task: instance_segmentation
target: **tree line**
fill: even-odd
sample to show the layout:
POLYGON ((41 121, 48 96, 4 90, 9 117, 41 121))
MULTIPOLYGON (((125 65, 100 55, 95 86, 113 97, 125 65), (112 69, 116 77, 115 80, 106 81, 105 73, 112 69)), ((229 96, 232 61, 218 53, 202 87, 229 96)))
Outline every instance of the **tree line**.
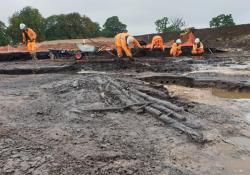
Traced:
MULTIPOLYGON (((156 31, 160 33, 169 32, 179 32, 183 30, 186 26, 186 25, 185 21, 181 18, 175 18, 171 19, 167 17, 163 17, 155 22, 156 27, 156 31)), ((232 14, 227 15, 223 14, 220 15, 215 17, 210 20, 209 25, 211 28, 223 27, 227 27, 236 25, 232 16, 232 14)))
POLYGON ((127 26, 119 21, 119 17, 115 16, 108 18, 102 28, 100 26, 97 22, 92 21, 89 17, 76 13, 63 14, 59 15, 54 15, 44 18, 39 11, 40 10, 30 7, 26 7, 21 10, 14 13, 9 19, 9 24, 8 28, 4 23, 0 21, 0 45, 15 44, 21 41, 21 32, 19 27, 20 23, 23 23, 34 30, 38 35, 38 39, 39 41, 63 39, 75 39, 95 37, 101 36, 108 37, 112 37, 116 34, 120 32, 126 31, 127 26))
MULTIPOLYGON (((21 41, 21 32, 19 28, 20 22, 35 30, 38 35, 38 41, 52 40, 63 39, 75 39, 95 37, 103 36, 106 37, 114 37, 118 33, 123 32, 127 30, 127 25, 122 23, 117 16, 115 16, 108 18, 102 27, 98 23, 93 21, 88 17, 84 15, 77 13, 73 13, 57 15, 53 15, 46 18, 42 16, 38 9, 30 7, 26 7, 21 10, 14 13, 9 19, 9 26, 7 27, 4 23, 0 21, 0 45, 15 44, 21 41)), ((185 22, 182 18, 178 18, 170 19, 167 17, 163 17, 165 18, 160 19, 155 22, 157 32, 170 32, 181 31, 185 26, 185 22)), ((235 25, 231 14, 229 15, 221 15, 214 18, 210 21, 210 27, 214 27, 229 26, 235 25)))

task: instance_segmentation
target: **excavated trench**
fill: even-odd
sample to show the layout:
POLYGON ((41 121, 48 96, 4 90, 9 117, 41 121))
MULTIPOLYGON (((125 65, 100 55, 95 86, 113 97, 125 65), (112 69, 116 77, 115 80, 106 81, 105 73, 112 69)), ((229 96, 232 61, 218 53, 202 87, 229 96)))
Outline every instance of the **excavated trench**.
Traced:
POLYGON ((229 91, 244 92, 250 92, 250 84, 248 84, 244 82, 231 81, 223 80, 216 80, 197 79, 192 77, 173 75, 159 75, 159 76, 139 77, 139 79, 149 82, 158 83, 164 85, 177 85, 194 88, 214 88, 221 89, 229 91))
MULTIPOLYGON (((133 49, 132 51, 134 56, 137 58, 136 62, 132 63, 125 58, 118 60, 115 56, 117 51, 113 50, 109 51, 104 51, 93 53, 83 53, 81 60, 76 61, 73 54, 65 52, 59 54, 55 57, 60 57, 55 62, 60 62, 63 64, 51 65, 47 65, 45 64, 41 66, 36 63, 36 61, 30 63, 30 65, 24 64, 23 67, 21 64, 27 61, 31 61, 31 57, 29 53, 25 52, 15 53, 0 53, 0 62, 1 62, 7 65, 11 64, 21 65, 21 66, 4 67, 0 67, 0 74, 19 75, 35 74, 56 73, 63 73, 76 72, 82 69, 90 69, 104 71, 108 71, 124 69, 133 69, 137 72, 151 71, 156 72, 184 72, 191 71, 189 64, 196 62, 191 60, 181 65, 173 64, 170 60, 169 56, 170 49, 165 49, 164 53, 159 49, 154 49, 152 52, 148 49, 140 49, 142 50, 133 49)), ((37 56, 39 60, 48 60, 49 56, 49 52, 38 52, 37 56)), ((205 51, 206 51, 205 55, 207 54, 220 53, 224 51, 214 48, 206 48, 205 51)), ((182 47, 183 55, 187 56, 191 56, 191 47, 182 47)))
MULTIPOLYGON (((31 55, 27 52, 15 52, 13 53, 0 53, 0 62, 16 61, 32 60, 30 59, 32 59, 31 55)), ((48 54, 50 53, 46 52, 37 52, 37 57, 40 59, 48 59, 48 54)))
POLYGON ((0 70, 0 74, 15 75, 22 75, 37 74, 60 73, 66 73, 75 72, 77 69, 77 67, 73 65, 70 65, 66 66, 59 66, 43 67, 25 68, 4 69, 0 70))
MULTIPOLYGON (((94 54, 90 54, 84 55, 82 60, 75 60, 73 56, 69 57, 63 57, 52 61, 47 59, 49 53, 45 52, 36 53, 40 61, 47 60, 47 64, 40 65, 39 62, 32 61, 29 53, 16 53, 0 54, 0 60, 5 66, 0 66, 0 74, 19 75, 35 74, 56 73, 63 73, 76 72, 82 69, 90 69, 100 71, 133 70, 136 72, 143 72, 147 71, 160 72, 186 72, 191 71, 191 64, 196 64, 203 63, 205 60, 194 59, 190 59, 186 61, 178 63, 174 62, 171 57, 167 57, 169 50, 166 50, 163 52, 160 50, 149 51, 150 50, 146 49, 139 51, 133 50, 136 58, 135 62, 128 61, 127 58, 117 59, 114 55, 116 54, 114 50, 110 52, 101 52, 94 54), (10 65, 16 65, 14 66, 8 66, 10 65)), ((189 55, 191 48, 187 47, 184 50, 184 55, 189 55)), ((210 54, 210 52, 223 52, 216 49, 211 49, 206 53, 210 54)), ((197 56, 198 59, 201 56, 197 56)))
MULTIPOLYGON (((170 50, 168 47, 164 52, 159 49, 155 49, 152 51, 149 49, 139 49, 141 50, 136 49, 132 49, 133 55, 136 57, 156 57, 154 58, 161 57, 170 57, 170 50)), ((32 59, 29 53, 27 52, 16 52, 12 53, 0 53, 0 62, 15 61, 31 60, 32 59)), ((99 57, 102 58, 108 59, 113 58, 116 54, 116 49, 108 51, 103 51, 92 53, 82 53, 82 59, 87 58, 93 58, 95 59, 99 57)), ((61 58, 74 58, 74 53, 63 49, 61 53, 59 49, 55 54, 56 57, 60 59, 61 58)), ((225 51, 214 48, 205 48, 205 54, 217 53, 221 53, 225 51)), ((48 52, 37 52, 37 58, 40 59, 48 59, 50 53, 48 52)), ((191 52, 192 48, 190 47, 186 47, 186 46, 182 48, 183 54, 183 55, 187 56, 191 56, 191 52)))
MULTIPOLYGON (((177 85, 194 88, 214 88, 226 90, 230 92, 244 92, 248 93, 250 90, 250 86, 249 82, 246 82, 241 79, 235 78, 228 79, 222 75, 219 79, 215 77, 218 75, 209 75, 205 77, 197 75, 198 76, 181 75, 185 72, 192 72, 192 65, 201 64, 205 65, 212 64, 223 63, 223 61, 219 59, 206 59, 199 57, 191 59, 185 59, 185 57, 181 60, 173 58, 160 57, 156 58, 152 57, 142 57, 136 58, 136 62, 131 62, 126 59, 119 60, 106 57, 100 56, 101 57, 89 58, 84 60, 78 61, 67 61, 57 61, 53 62, 48 59, 46 63, 32 61, 28 63, 24 62, 4 62, 7 64, 11 63, 15 66, 10 66, 6 68, 5 66, 0 68, 0 74, 18 75, 39 74, 56 73, 71 74, 75 74, 82 70, 87 70, 114 72, 130 72, 133 74, 150 71, 153 72, 160 72, 155 75, 150 75, 136 76, 137 78, 146 82, 150 82, 157 83, 164 85, 177 85), (17 66, 20 64, 22 66, 17 66)), ((154 55, 152 56, 157 56, 158 51, 154 51, 154 55)))

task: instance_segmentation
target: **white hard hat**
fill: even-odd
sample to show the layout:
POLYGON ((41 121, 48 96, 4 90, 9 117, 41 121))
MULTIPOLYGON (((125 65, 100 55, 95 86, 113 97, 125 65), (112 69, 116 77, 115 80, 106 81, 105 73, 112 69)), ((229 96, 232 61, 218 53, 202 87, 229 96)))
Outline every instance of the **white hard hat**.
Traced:
POLYGON ((195 42, 197 45, 200 41, 200 39, 198 38, 197 39, 196 37, 195 42))
POLYGON ((182 43, 181 39, 177 39, 176 42, 177 44, 181 44, 182 43))
POLYGON ((20 29, 23 30, 26 28, 26 25, 23 23, 20 24, 20 29))
POLYGON ((128 46, 129 45, 132 44, 135 39, 133 36, 128 36, 127 41, 128 46))

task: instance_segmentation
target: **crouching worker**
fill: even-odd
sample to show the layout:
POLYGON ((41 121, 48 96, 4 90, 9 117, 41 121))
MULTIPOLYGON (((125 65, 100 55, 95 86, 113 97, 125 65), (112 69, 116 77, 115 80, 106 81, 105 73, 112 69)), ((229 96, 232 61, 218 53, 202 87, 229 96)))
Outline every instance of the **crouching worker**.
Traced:
POLYGON ((132 36, 127 33, 120 33, 115 36, 115 43, 117 51, 117 54, 120 59, 123 55, 123 51, 125 52, 126 56, 130 58, 132 61, 132 55, 131 48, 133 47, 137 47, 142 48, 139 42, 132 36))
POLYGON ((181 47, 182 49, 181 45, 182 41, 179 39, 177 39, 175 43, 174 42, 170 51, 170 55, 173 56, 180 56, 182 53, 181 47))
POLYGON ((196 55, 199 54, 203 54, 204 52, 204 47, 202 43, 202 41, 201 43, 199 38, 197 38, 196 37, 195 42, 192 49, 192 54, 196 55))
POLYGON ((154 36, 152 40, 151 46, 151 50, 153 50, 153 48, 161 48, 164 52, 164 41, 162 37, 157 35, 158 36, 154 36))
POLYGON ((23 45, 24 43, 27 47, 28 52, 31 54, 32 59, 37 60, 36 53, 36 40, 37 36, 35 32, 30 28, 27 28, 25 24, 21 23, 20 26, 21 31, 22 29, 23 45))

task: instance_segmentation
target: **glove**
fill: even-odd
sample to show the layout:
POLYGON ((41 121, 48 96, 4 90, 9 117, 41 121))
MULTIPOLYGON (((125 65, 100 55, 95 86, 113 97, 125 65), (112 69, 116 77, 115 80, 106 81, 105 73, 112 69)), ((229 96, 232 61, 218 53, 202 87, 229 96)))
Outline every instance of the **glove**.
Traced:
POLYGON ((139 46, 135 48, 137 49, 136 50, 140 51, 144 48, 140 46, 139 48, 139 46))

